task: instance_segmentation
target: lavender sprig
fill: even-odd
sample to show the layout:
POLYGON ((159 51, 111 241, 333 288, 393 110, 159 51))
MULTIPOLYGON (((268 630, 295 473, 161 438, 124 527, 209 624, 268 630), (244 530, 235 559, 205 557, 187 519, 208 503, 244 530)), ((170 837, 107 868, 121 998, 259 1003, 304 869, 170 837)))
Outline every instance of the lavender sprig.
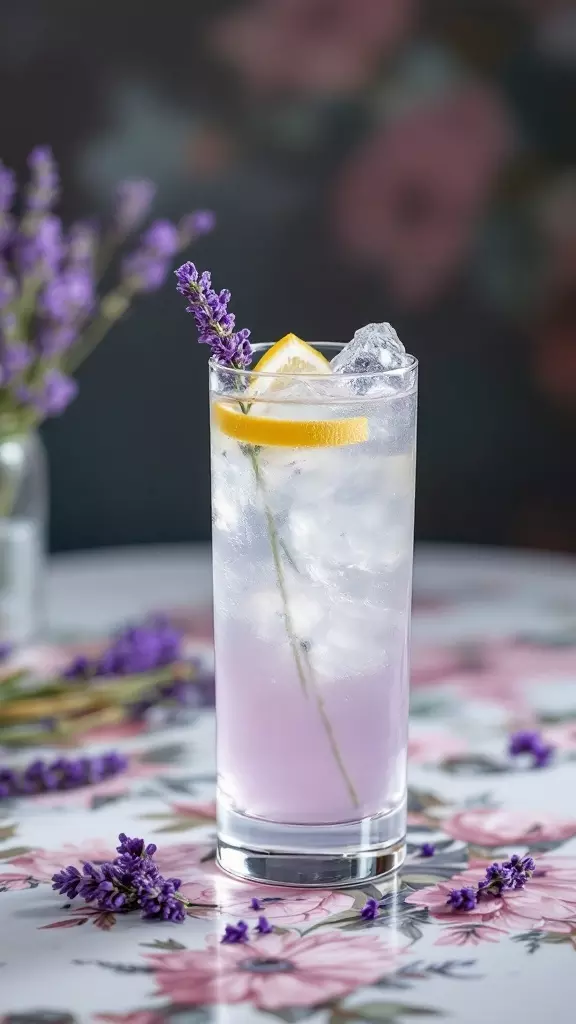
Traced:
POLYGON ((68 790, 94 784, 115 776, 127 770, 128 766, 128 759, 120 753, 112 751, 107 754, 73 759, 59 758, 49 763, 38 758, 23 769, 0 767, 0 800, 13 798, 19 796, 68 790))
POLYGON ((225 289, 218 293, 212 288, 211 275, 207 270, 199 274, 193 262, 187 262, 175 271, 177 279, 177 289, 188 301, 187 311, 193 314, 198 333, 199 342, 210 346, 213 358, 222 365, 234 368, 246 368, 252 359, 252 347, 249 341, 250 331, 246 329, 235 331, 235 316, 227 310, 231 292, 225 289))
POLYGON ((446 903, 455 910, 464 911, 473 910, 481 900, 498 897, 506 890, 510 891, 523 889, 533 874, 536 866, 532 856, 513 855, 509 860, 502 863, 494 862, 486 869, 484 877, 475 887, 469 886, 451 890, 446 903))
POLYGON ((186 910, 199 905, 206 908, 207 904, 196 904, 188 900, 179 892, 181 881, 175 878, 164 878, 160 873, 153 859, 157 849, 154 843, 146 845, 142 839, 133 839, 120 832, 117 850, 118 856, 111 862, 95 865, 89 862, 84 863, 81 871, 74 866, 68 866, 52 876, 52 888, 71 899, 79 897, 105 911, 114 912, 126 912, 140 908, 144 919, 181 922, 186 918, 186 910))

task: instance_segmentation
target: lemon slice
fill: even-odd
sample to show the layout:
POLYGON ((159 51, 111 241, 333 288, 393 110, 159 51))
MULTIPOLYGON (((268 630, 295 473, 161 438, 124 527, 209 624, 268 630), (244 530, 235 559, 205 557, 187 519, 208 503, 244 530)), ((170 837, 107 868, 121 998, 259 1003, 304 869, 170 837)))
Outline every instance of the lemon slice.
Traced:
POLYGON ((219 402, 214 405, 214 420, 221 431, 228 436, 246 443, 263 446, 298 447, 336 447, 362 443, 369 438, 367 417, 354 417, 330 420, 289 420, 243 413, 237 404, 219 402))
MULTIPOLYGON (((311 346, 290 332, 273 345, 262 357, 253 369, 254 374, 263 373, 272 375, 297 374, 328 374, 332 372, 328 360, 320 353, 311 346)), ((268 396, 272 399, 277 392, 282 390, 284 386, 282 380, 272 377, 253 378, 247 392, 251 398, 257 397, 268 396)))
POLYGON ((267 351, 254 368, 254 372, 271 376, 254 377, 242 402, 217 402, 214 407, 214 419, 220 430, 228 436, 249 444, 282 447, 336 447, 362 443, 368 439, 368 420, 364 417, 353 417, 342 419, 286 419, 285 414, 290 405, 281 401, 285 386, 284 375, 312 374, 331 374, 330 364, 318 351, 293 334, 288 334, 267 351))

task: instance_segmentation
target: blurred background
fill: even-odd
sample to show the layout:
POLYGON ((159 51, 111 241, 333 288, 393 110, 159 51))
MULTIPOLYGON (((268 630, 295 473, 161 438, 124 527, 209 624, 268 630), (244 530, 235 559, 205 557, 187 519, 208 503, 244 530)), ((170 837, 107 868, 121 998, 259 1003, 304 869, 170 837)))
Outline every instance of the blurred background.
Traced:
MULTIPOLYGON (((349 339, 361 323, 390 320, 421 365, 417 537, 423 539, 576 550, 576 5, 560 0, 243 0, 144 5, 120 0, 3 0, 0 16, 1 158, 24 174, 26 154, 36 143, 50 143, 63 171, 65 219, 106 210, 117 179, 148 176, 159 185, 155 214, 176 218, 193 207, 214 209, 217 230, 195 246, 191 258, 213 271, 216 287, 230 287, 239 325, 251 327, 254 340, 274 340, 290 330, 307 339, 349 339)), ((170 283, 119 324, 80 372, 81 395, 65 414, 42 428, 52 470, 51 545, 55 551, 115 545, 207 540, 210 530, 206 350, 196 344, 191 320, 170 283)))

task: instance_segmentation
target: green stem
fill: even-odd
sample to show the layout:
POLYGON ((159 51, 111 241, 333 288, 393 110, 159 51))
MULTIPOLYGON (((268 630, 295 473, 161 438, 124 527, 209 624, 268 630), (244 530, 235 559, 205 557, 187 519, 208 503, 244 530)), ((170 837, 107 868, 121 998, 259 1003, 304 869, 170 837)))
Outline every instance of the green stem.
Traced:
POLYGON ((307 696, 307 683, 300 656, 301 652, 300 643, 295 633, 292 618, 290 613, 286 583, 281 557, 279 542, 272 511, 267 501, 262 473, 257 454, 250 448, 249 454, 253 467, 257 484, 261 492, 274 565, 276 573, 278 585, 283 607, 283 615, 286 629, 303 692, 307 696))
POLYGON ((359 798, 353 783, 347 771, 328 715, 326 710, 324 698, 320 690, 315 684, 313 670, 307 652, 304 655, 308 668, 311 680, 313 681, 313 689, 317 704, 318 709, 333 755, 349 793, 352 802, 355 807, 359 807, 359 798))
POLYGON ((107 294, 102 301, 99 313, 86 329, 77 344, 73 346, 65 362, 66 371, 71 374, 76 371, 79 367, 98 345, 116 321, 120 319, 128 309, 132 298, 131 294, 121 287, 107 294))

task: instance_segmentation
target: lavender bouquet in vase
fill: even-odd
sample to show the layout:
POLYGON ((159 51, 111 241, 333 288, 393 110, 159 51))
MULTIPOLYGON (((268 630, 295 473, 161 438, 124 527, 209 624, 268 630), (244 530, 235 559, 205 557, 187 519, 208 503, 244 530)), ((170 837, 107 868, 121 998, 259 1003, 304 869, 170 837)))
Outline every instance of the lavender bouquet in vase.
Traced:
POLYGON ((147 180, 125 181, 118 185, 114 209, 108 224, 98 226, 94 221, 76 222, 66 229, 54 211, 60 192, 58 169, 49 147, 36 147, 29 156, 30 179, 19 195, 15 173, 0 162, 0 644, 24 642, 36 633, 40 615, 47 503, 47 479, 44 450, 36 428, 47 418, 61 414, 78 393, 73 374, 113 325, 127 312, 136 296, 158 290, 165 282, 175 256, 199 236, 211 230, 214 218, 208 210, 191 213, 176 224, 164 219, 151 222, 135 244, 129 241, 147 218, 156 188, 147 180), (115 263, 118 272, 115 285, 103 290, 102 279, 108 282, 115 263))

